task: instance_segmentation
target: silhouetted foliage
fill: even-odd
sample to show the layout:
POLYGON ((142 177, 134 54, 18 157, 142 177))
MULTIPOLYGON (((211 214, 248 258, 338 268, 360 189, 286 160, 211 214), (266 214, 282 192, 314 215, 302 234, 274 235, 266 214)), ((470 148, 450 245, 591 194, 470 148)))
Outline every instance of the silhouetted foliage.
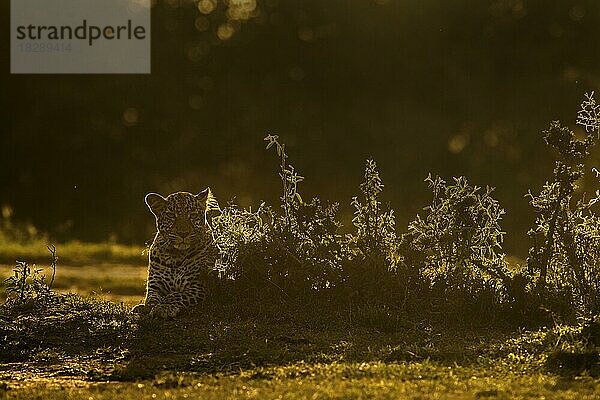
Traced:
POLYGON ((50 267, 52 270, 52 274, 49 284, 46 280, 46 276, 42 274, 44 268, 39 268, 35 265, 31 266, 25 261, 17 261, 12 276, 4 280, 5 289, 8 295, 7 302, 17 306, 28 304, 29 306, 33 303, 39 301, 45 301, 45 298, 51 294, 51 288, 55 278, 57 264, 58 258, 56 254, 56 249, 52 244, 46 247, 51 255, 51 260, 50 267))
POLYGON ((341 224, 336 220, 337 204, 323 205, 320 199, 313 199, 309 204, 303 201, 297 190, 299 184, 303 179, 287 161, 288 156, 285 151, 285 146, 279 142, 277 136, 269 135, 264 139, 268 141, 267 149, 274 146, 280 161, 280 177, 282 185, 281 208, 284 211, 280 214, 263 204, 255 211, 241 210, 233 203, 225 207, 221 215, 213 219, 214 236, 221 249, 222 256, 221 267, 225 275, 234 278, 266 282, 286 293, 298 291, 304 292, 332 286, 340 282, 340 255, 342 236, 337 231, 341 224))
POLYGON ((468 286, 476 281, 500 284, 508 279, 502 246, 504 233, 499 225, 504 212, 498 201, 491 197, 493 189, 489 187, 483 188, 469 185, 464 177, 454 178, 454 184, 448 184, 439 177, 433 178, 429 176, 426 180, 433 193, 432 203, 425 208, 426 214, 423 218, 418 214, 416 219, 409 224, 407 238, 411 238, 413 246, 426 256, 421 271, 433 284, 440 283, 461 287, 468 286))
POLYGON ((537 215, 536 224, 528 233, 532 241, 527 264, 530 276, 536 280, 537 290, 543 298, 541 302, 552 303, 552 297, 559 293, 564 297, 563 306, 580 313, 600 312, 600 305, 597 299, 600 287, 600 218, 591 210, 600 198, 600 192, 596 192, 595 197, 587 201, 584 195, 577 194, 578 182, 584 175, 584 162, 596 140, 596 136, 600 133, 600 123, 597 116, 597 108, 593 94, 587 94, 576 121, 586 129, 587 136, 582 140, 576 138, 574 132, 555 121, 543 132, 546 143, 555 149, 559 157, 555 164, 552 181, 546 183, 539 194, 529 193, 530 203, 537 215))
POLYGON ((433 196, 429 204, 408 225, 407 232, 398 234, 393 209, 382 205, 381 196, 384 185, 374 159, 367 160, 363 182, 359 185, 360 194, 351 200, 355 212, 350 233, 340 234, 341 224, 337 218, 338 204, 324 205, 317 197, 307 204, 299 194, 298 185, 303 179, 289 162, 285 147, 276 135, 266 136, 267 149, 274 148, 279 159, 279 175, 282 186, 280 213, 263 203, 256 211, 240 209, 232 202, 213 222, 215 237, 222 250, 222 270, 225 277, 253 283, 257 287, 270 286, 286 296, 323 289, 341 295, 350 301, 380 302, 404 310, 419 308, 454 310, 489 310, 495 307, 505 308, 521 318, 532 318, 544 309, 565 318, 575 313, 598 312, 597 296, 600 279, 600 219, 590 210, 600 197, 574 200, 577 182, 583 175, 583 160, 594 143, 598 129, 596 105, 592 95, 586 95, 578 119, 588 132, 586 139, 578 140, 572 131, 554 121, 544 133, 546 143, 555 148, 559 156, 555 166, 553 181, 546 184, 539 195, 528 194, 537 216, 536 227, 528 233, 534 241, 526 267, 514 266, 509 269, 503 247, 505 233, 500 224, 505 211, 493 196, 493 188, 470 185, 465 177, 455 177, 449 184, 440 177, 428 176, 426 180, 433 196))
POLYGON ((385 211, 378 197, 384 188, 375 160, 369 159, 366 163, 364 180, 360 185, 361 196, 353 198, 351 204, 355 210, 352 222, 356 232, 350 235, 350 245, 356 248, 356 252, 364 258, 380 258, 388 264, 391 271, 395 268, 395 260, 396 232, 394 211, 388 207, 385 211))

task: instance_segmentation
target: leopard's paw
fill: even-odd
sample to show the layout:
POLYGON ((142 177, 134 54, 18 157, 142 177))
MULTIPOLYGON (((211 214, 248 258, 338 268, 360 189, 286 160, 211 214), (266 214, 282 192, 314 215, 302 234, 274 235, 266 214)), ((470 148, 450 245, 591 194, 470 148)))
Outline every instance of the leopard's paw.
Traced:
POLYGON ((147 315, 150 311, 150 307, 148 305, 144 304, 138 304, 134 306, 131 311, 131 314, 143 316, 147 315))
POLYGON ((165 319, 168 318, 172 318, 176 317, 180 310, 179 307, 173 305, 167 304, 159 304, 154 307, 150 312, 150 316, 153 317, 165 319))

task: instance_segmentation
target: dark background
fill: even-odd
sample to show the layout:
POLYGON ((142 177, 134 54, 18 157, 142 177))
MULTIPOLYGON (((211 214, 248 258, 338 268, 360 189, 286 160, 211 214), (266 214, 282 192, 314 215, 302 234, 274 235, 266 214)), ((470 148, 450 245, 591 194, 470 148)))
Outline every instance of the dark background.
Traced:
MULTIPOLYGON (((496 195, 507 210, 504 226, 508 233, 507 252, 524 255, 527 245, 524 235, 533 218, 524 195, 530 187, 537 191, 552 171, 552 155, 544 146, 540 132, 555 118, 572 125, 584 92, 600 89, 600 5, 599 1, 495 0, 377 0, 242 1, 218 2, 216 9, 204 15, 193 1, 159 0, 152 11, 152 75, 9 75, 9 60, 5 58, 2 87, 5 117, 0 140, 0 204, 12 206, 16 220, 28 221, 59 239, 104 240, 112 236, 120 241, 141 243, 150 237, 154 224, 142 201, 146 192, 199 191, 209 184, 222 203, 235 195, 242 206, 258 205, 261 199, 275 204, 279 192, 276 156, 264 150, 263 137, 268 133, 279 134, 287 146, 293 164, 307 180, 300 188, 305 199, 315 195, 340 202, 346 225, 352 212, 349 203, 361 180, 366 157, 377 159, 386 188, 382 196, 397 212, 400 231, 428 201, 429 194, 423 180, 430 171, 446 178, 465 174, 472 183, 497 186, 496 195)), ((1 2, 3 25, 8 32, 9 1, 1 2)), ((7 34, 1 54, 9 54, 7 34)), ((199 7, 208 12, 213 2, 199 7)))

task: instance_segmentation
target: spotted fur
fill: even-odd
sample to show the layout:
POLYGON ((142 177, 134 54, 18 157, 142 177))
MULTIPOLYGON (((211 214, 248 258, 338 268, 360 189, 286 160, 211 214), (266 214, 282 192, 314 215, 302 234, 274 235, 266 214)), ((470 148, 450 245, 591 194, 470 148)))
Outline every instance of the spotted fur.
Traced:
POLYGON ((207 295, 207 287, 206 283, 210 273, 214 268, 218 253, 207 222, 207 210, 218 209, 218 205, 209 188, 196 195, 186 192, 176 192, 166 197, 153 193, 148 194, 144 200, 156 218, 157 232, 149 251, 149 267, 145 301, 143 305, 136 306, 134 312, 165 318, 174 317, 182 311, 206 299, 207 295))

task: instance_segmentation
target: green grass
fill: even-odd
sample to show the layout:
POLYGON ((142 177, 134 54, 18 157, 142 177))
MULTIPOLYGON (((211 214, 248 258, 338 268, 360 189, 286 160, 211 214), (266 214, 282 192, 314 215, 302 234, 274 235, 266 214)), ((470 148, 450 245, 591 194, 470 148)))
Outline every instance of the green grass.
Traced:
MULTIPOLYGON (((72 265, 91 265, 99 262, 104 263, 114 263, 144 265, 147 261, 147 257, 144 252, 145 248, 138 246, 129 246, 113 243, 106 242, 98 243, 89 243, 77 241, 71 241, 63 243, 52 243, 57 247, 57 254, 61 263, 72 265)), ((24 241, 12 241, 0 236, 0 263, 7 264, 11 264, 17 261, 25 261, 33 263, 48 263, 50 257, 46 246, 53 242, 40 238, 24 241)))
MULTIPOLYGON (((75 259, 95 261, 87 265, 59 263, 54 287, 61 293, 75 292, 79 295, 53 294, 48 300, 30 302, 16 308, 0 306, 0 399, 163 399, 182 398, 222 399, 241 398, 270 399, 364 399, 375 398, 514 399, 527 398, 594 399, 600 397, 600 366, 596 347, 582 339, 581 328, 567 326, 522 330, 501 322, 476 319, 465 321, 452 314, 436 321, 424 313, 401 314, 378 305, 351 305, 332 302, 325 298, 308 297, 302 301, 277 299, 252 289, 241 293, 224 284, 215 288, 222 301, 197 308, 175 321, 138 320, 129 316, 129 308, 142 299, 146 270, 145 265, 98 263, 97 250, 111 245, 65 246, 75 259)), ((0 276, 11 275, 12 264, 0 266, 0 276)), ((130 248, 123 254, 132 254, 141 249, 130 248)), ((48 257, 41 246, 39 257, 48 257)), ((65 249, 59 246, 58 251, 60 256, 65 249)))
MULTIPOLYGON (((60 263, 57 268, 53 289, 63 293, 73 292, 81 295, 113 301, 117 303, 123 302, 129 305, 138 304, 143 298, 145 290, 145 281, 147 273, 147 267, 143 265, 115 264, 75 265, 65 265, 60 263)), ((2 281, 13 274, 14 265, 8 264, 0 264, 0 280, 2 281)), ((52 272, 50 268, 41 264, 38 268, 43 268, 43 273, 49 281, 52 272)), ((5 292, 0 289, 0 303, 5 299, 5 292)))
MULTIPOLYGON (((4 396, 8 399, 92 399, 187 398, 218 399, 245 398, 270 399, 360 399, 435 398, 468 399, 478 398, 511 399, 530 398, 595 399, 600 395, 600 380, 589 376, 562 376, 550 373, 543 368, 543 353, 535 354, 539 359, 513 353, 499 344, 500 339, 492 340, 489 347, 479 349, 480 354, 452 360, 413 359, 394 360, 394 358, 412 358, 411 354, 396 354, 382 343, 391 339, 388 335, 374 341, 371 350, 360 343, 366 339, 365 332, 349 334, 340 341, 341 333, 324 332, 316 337, 308 335, 309 344, 286 339, 285 344, 274 342, 270 353, 261 350, 263 365, 251 366, 259 361, 258 354, 254 353, 252 344, 243 342, 247 349, 234 341, 228 342, 234 346, 230 353, 238 352, 238 360, 248 356, 251 362, 247 365, 238 363, 227 357, 217 362, 225 371, 202 371, 201 360, 211 358, 211 348, 206 348, 202 354, 195 354, 195 363, 186 364, 181 353, 154 354, 150 357, 138 359, 134 366, 131 358, 124 368, 131 373, 143 371, 154 362, 167 364, 145 377, 126 376, 109 369, 105 375, 97 371, 107 368, 89 360, 64 362, 69 358, 54 355, 54 363, 62 363, 63 367, 52 369, 46 354, 42 362, 31 365, 38 369, 28 374, 11 370, 0 372, 0 379, 4 379, 4 396), (305 356, 307 360, 282 360, 272 356, 276 353, 294 352, 305 347, 297 356, 305 356), (310 344, 319 336, 330 345, 328 350, 322 349, 315 354, 310 351, 310 344), (383 354, 371 354, 370 350, 381 351, 393 356, 376 360, 383 354), (20 381, 14 380, 15 376, 25 379, 20 381), (7 379, 8 373, 13 379, 7 379)), ((528 333, 521 335, 516 341, 533 342, 544 334, 528 333)), ((267 335, 261 339, 276 338, 276 335, 267 335)), ((237 327, 229 325, 220 330, 232 329, 237 327)), ((243 328, 238 334, 248 333, 243 328)), ((293 333, 286 327, 288 334, 293 333)))
MULTIPOLYGON (((77 241, 55 244, 57 250, 58 264, 53 288, 60 292, 76 292, 83 295, 89 295, 128 304, 136 304, 143 298, 147 268, 147 258, 145 247, 124 245, 107 242, 97 243, 88 243, 77 241)), ((24 261, 35 267, 43 270, 49 281, 52 274, 50 267, 51 257, 47 247, 50 241, 41 236, 30 237, 25 240, 15 240, 0 230, 0 277, 2 281, 13 274, 12 270, 17 261, 24 261)), ((3 289, 0 293, 0 302, 6 298, 3 289)))
POLYGON ((416 316, 399 319, 372 307, 356 307, 352 310, 310 298, 307 303, 270 303, 252 296, 198 308, 174 321, 138 320, 127 315, 128 308, 107 301, 73 295, 54 295, 49 301, 27 305, 18 309, 0 308, 1 346, 0 399, 92 399, 185 398, 224 399, 236 398, 289 399, 336 398, 340 399, 395 398, 496 398, 500 399, 539 398, 591 399, 600 396, 600 382, 595 364, 579 370, 560 361, 552 362, 556 355, 588 349, 581 339, 581 328, 567 326, 520 332, 505 326, 487 326, 484 322, 429 323, 416 316))
POLYGON ((78 387, 79 381, 66 382, 63 387, 45 388, 46 382, 31 383, 20 390, 9 390, 5 392, 6 399, 154 399, 190 398, 211 399, 252 398, 257 399, 412 399, 433 398, 456 399, 596 399, 600 396, 600 385, 597 380, 587 377, 576 380, 562 378, 540 373, 530 373, 524 374, 506 369, 483 369, 476 367, 448 366, 433 362, 425 361, 409 363, 344 363, 314 364, 298 363, 287 366, 251 369, 232 374, 202 375, 181 373, 160 375, 151 380, 137 383, 99 383, 78 387))

